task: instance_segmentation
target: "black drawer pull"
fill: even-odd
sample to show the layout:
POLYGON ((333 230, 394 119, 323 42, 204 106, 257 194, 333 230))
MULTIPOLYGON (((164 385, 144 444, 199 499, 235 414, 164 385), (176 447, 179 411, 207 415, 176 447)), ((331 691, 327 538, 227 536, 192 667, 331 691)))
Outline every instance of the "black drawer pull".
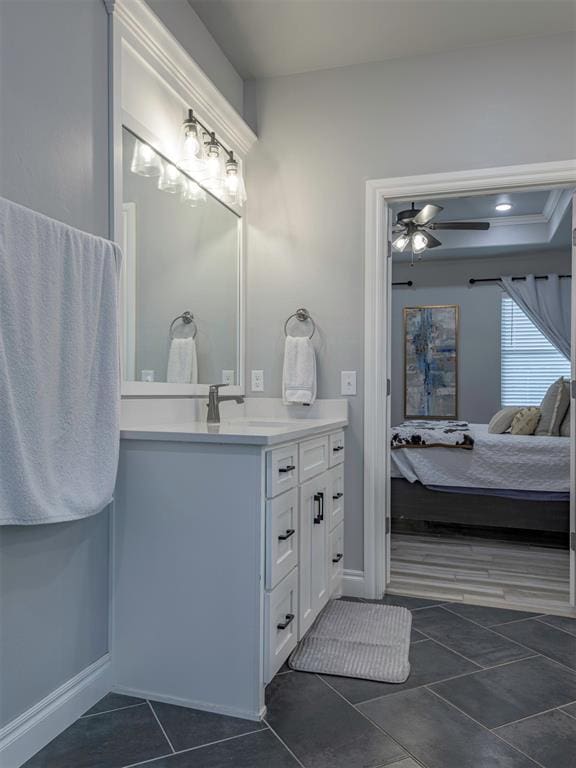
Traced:
POLYGON ((282 541, 289 539, 295 533, 295 529, 290 529, 286 530, 285 534, 279 535, 278 538, 281 542, 282 541))
POLYGON ((324 519, 324 492, 319 492, 314 495, 314 502, 318 504, 318 515, 313 518, 314 524, 320 524, 324 519))
POLYGON ((343 492, 339 492, 335 494, 332 496, 333 500, 337 500, 343 497, 343 492))
POLYGON ((285 621, 277 624, 277 629, 279 630, 283 630, 287 628, 295 618, 295 615, 290 613, 285 615, 285 621))
POLYGON ((343 553, 338 553, 333 559, 332 557, 332 562, 335 564, 341 561, 343 557, 343 553))
POLYGON ((344 450, 344 446, 342 445, 338 446, 336 446, 333 448, 333 452, 339 452, 343 450, 344 450))
POLYGON ((279 468, 279 473, 287 473, 292 471, 296 469, 295 465, 287 465, 289 466, 279 468))

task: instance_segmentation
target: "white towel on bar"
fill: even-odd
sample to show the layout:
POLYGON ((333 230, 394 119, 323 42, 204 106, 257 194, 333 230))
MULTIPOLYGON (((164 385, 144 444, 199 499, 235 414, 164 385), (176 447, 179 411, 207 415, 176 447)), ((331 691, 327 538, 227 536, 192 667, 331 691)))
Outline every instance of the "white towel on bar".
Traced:
POLYGON ((194 337, 186 338, 172 338, 170 345, 167 372, 167 383, 187 383, 198 384, 198 370, 196 344, 194 337))
POLYGON ((299 337, 287 336, 285 342, 285 348, 283 374, 283 400, 285 404, 295 404, 312 405, 315 401, 317 392, 316 369, 316 359, 314 347, 310 339, 306 337, 299 337))
POLYGON ((112 501, 118 462, 120 397, 118 310, 118 275, 122 256, 116 245, 104 239, 91 236, 0 197, 0 524, 28 525, 76 520, 99 512, 112 501))

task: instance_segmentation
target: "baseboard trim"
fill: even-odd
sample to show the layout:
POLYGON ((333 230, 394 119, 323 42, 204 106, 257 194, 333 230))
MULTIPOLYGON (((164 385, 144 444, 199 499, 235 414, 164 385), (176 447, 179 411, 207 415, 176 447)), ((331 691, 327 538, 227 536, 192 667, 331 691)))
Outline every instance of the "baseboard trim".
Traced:
POLYGON ((112 682, 110 655, 106 654, 72 678, 25 712, 0 729, 0 765, 4 768, 20 768, 23 764, 75 721, 88 709, 109 692, 112 682))
POLYGON ((260 710, 246 710, 239 708, 214 705, 206 702, 164 695, 157 692, 124 686, 113 685, 112 690, 116 693, 150 700, 173 705, 245 719, 259 722, 265 717, 266 711, 265 707, 260 710))
POLYGON ((345 596, 352 597, 361 598, 365 597, 365 575, 363 571, 345 569, 343 576, 343 593, 345 596))

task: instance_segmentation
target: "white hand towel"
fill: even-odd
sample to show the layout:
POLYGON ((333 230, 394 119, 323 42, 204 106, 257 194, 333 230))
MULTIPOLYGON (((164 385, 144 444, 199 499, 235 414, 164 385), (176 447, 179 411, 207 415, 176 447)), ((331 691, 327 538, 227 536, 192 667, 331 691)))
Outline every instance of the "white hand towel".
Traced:
POLYGON ((99 512, 111 502, 118 464, 120 393, 118 330, 118 273, 122 256, 115 243, 87 234, 4 199, 0 200, 0 525, 30 525, 74 520, 99 512))
POLYGON ((187 383, 198 384, 198 370, 196 344, 194 337, 172 339, 170 346, 167 373, 167 383, 187 383))
POLYGON ((310 339, 306 337, 300 337, 286 336, 283 375, 283 400, 285 404, 297 404, 312 405, 316 398, 317 391, 315 350, 310 339))

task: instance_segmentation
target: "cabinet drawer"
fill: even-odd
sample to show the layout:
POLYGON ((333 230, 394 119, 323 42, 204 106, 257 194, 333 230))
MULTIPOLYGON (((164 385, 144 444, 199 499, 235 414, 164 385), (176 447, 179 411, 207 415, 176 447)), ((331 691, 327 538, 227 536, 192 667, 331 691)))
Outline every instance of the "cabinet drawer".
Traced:
POLYGON ((299 463, 298 450, 298 444, 281 447, 268 452, 266 460, 266 494, 268 498, 272 498, 296 486, 298 482, 298 467, 299 463))
POLYGON ((273 589, 298 563, 298 531, 299 525, 298 502, 298 489, 295 488, 266 502, 266 589, 273 589))
POLYGON ((298 569, 296 568, 278 584, 274 590, 265 593, 265 683, 270 682, 297 644, 298 628, 298 569))
POLYGON ((329 528, 331 531, 338 525, 343 522, 344 516, 344 465, 338 465, 329 471, 330 482, 329 485, 329 491, 330 497, 329 501, 330 517, 329 528))
POLYGON ((343 563, 344 547, 344 525, 342 523, 330 533, 330 544, 329 548, 330 560, 330 592, 332 596, 336 593, 340 594, 342 589, 343 563))
POLYGON ((344 462, 345 453, 344 432, 340 431, 329 436, 329 466, 331 467, 340 464, 344 462))
POLYGON ((329 460, 328 451, 329 453, 328 437, 323 437, 303 442, 299 444, 299 454, 300 470, 299 474, 301 483, 326 471, 328 467, 329 460))

